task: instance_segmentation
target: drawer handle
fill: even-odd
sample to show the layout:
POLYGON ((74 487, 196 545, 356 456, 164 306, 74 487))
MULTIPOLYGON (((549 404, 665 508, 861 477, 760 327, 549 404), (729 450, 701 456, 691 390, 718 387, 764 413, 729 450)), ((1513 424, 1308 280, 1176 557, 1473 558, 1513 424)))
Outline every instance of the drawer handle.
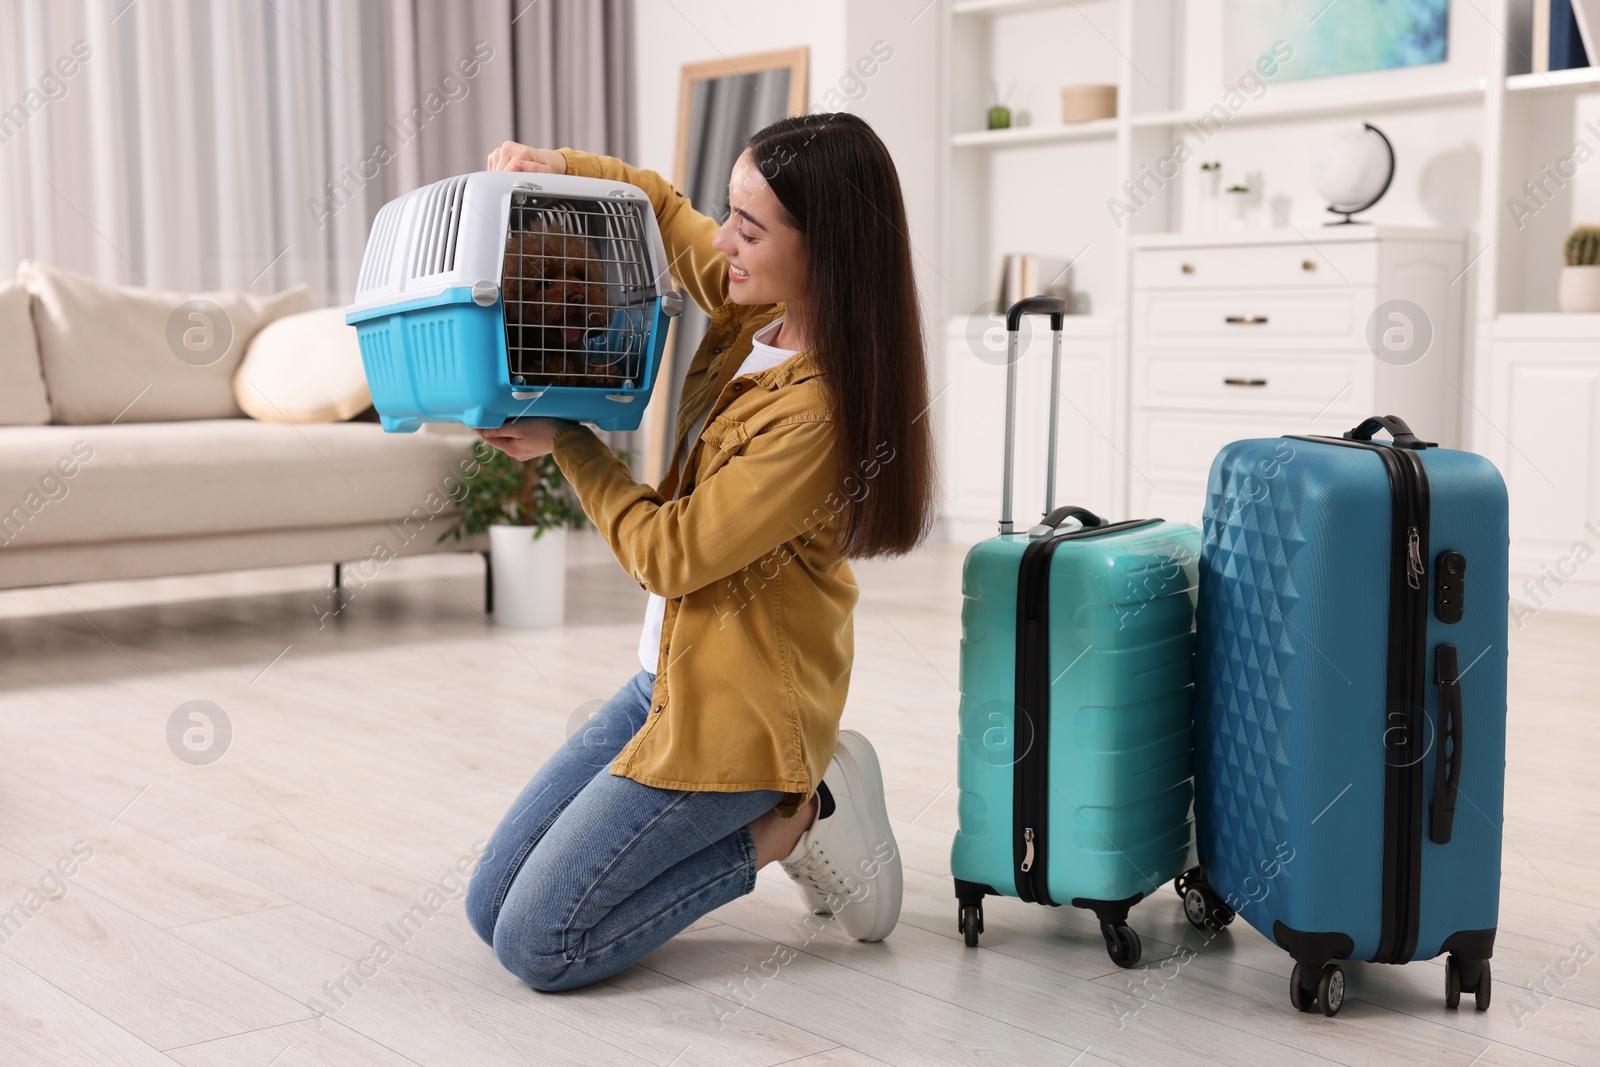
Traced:
POLYGON ((1190 274, 1194 273, 1194 267, 1188 263, 1183 263, 1180 268, 1182 273, 1186 274, 1190 274))
POLYGON ((1262 378, 1249 378, 1225 377, 1223 380, 1225 385, 1231 386, 1254 387, 1265 387, 1268 383, 1266 379, 1262 378))
POLYGON ((1311 271, 1315 270, 1315 263, 1310 260, 1303 260, 1300 268, 1304 271, 1311 271))
POLYGON ((1230 324, 1267 324, 1268 320, 1268 316, 1246 315, 1238 316, 1226 316, 1225 321, 1230 324))

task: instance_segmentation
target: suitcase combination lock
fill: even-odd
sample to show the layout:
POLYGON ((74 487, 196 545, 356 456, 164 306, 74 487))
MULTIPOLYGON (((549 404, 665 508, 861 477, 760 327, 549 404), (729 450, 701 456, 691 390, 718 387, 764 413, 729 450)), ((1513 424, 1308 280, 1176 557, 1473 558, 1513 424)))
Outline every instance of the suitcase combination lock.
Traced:
POLYGON ((1465 558, 1459 551, 1447 550, 1437 555, 1434 571, 1434 612, 1443 623, 1458 623, 1463 618, 1465 558))

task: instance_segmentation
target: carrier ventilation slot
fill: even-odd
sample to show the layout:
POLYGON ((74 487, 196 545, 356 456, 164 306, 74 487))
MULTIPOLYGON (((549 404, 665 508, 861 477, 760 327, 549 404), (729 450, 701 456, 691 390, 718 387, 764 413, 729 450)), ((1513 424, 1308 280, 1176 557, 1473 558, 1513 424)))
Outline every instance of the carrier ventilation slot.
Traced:
POLYGON ((390 282, 393 248, 398 232, 402 205, 399 201, 392 201, 380 210, 375 220, 372 236, 367 249, 358 280, 357 293, 388 287, 390 282))
POLYGON ((449 179, 428 187, 416 226, 419 232, 417 242, 413 249, 407 278, 416 279, 444 273, 454 269, 466 176, 449 179))

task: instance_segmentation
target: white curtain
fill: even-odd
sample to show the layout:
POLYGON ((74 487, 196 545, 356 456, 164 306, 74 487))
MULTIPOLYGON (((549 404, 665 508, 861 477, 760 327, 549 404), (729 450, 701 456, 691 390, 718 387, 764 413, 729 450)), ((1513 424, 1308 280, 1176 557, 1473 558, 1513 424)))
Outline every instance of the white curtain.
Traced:
POLYGON ((235 289, 262 293, 309 281, 321 305, 349 300, 372 218, 385 201, 426 181, 481 168, 488 151, 508 137, 552 147, 570 145, 624 156, 631 150, 627 0, 100 0, 15 0, 0 36, 0 279, 21 259, 37 259, 114 282, 172 289, 235 289))

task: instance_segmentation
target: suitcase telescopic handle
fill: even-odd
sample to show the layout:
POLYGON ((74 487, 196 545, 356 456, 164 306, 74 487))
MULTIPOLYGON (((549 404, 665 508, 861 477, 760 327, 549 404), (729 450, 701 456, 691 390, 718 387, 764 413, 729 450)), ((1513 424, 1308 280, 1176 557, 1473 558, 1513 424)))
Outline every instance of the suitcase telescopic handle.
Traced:
POLYGON ((1351 430, 1343 434, 1344 439, 1363 441, 1370 441, 1378 430, 1384 430, 1389 433, 1395 446, 1417 450, 1433 447, 1438 447, 1436 443, 1422 441, 1416 437, 1406 422, 1398 416, 1371 416, 1351 430))
POLYGON ((1060 365, 1063 324, 1067 305, 1061 297, 1033 296, 1017 301, 1007 310, 1007 342, 1004 465, 1002 489, 1002 512, 999 523, 999 533, 1012 534, 1012 506, 1016 377, 1020 323, 1025 314, 1049 314, 1052 332, 1052 355, 1045 506, 1045 513, 1053 511, 1058 418, 1060 365))

